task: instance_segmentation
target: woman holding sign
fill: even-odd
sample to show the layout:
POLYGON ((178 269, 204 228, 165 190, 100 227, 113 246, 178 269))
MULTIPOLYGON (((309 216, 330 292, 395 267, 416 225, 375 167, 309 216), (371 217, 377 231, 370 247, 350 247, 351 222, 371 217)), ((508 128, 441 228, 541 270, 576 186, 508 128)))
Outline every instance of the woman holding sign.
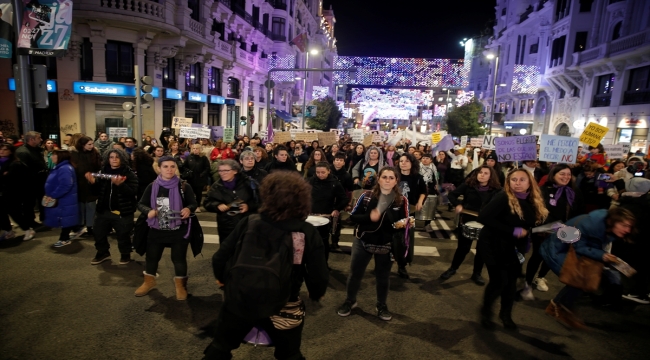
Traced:
POLYGON ((484 225, 479 235, 479 240, 477 244, 478 255, 484 260, 489 276, 489 282, 486 286, 481 314, 481 324, 486 328, 490 329, 494 328, 492 307, 497 298, 501 296, 501 309, 499 315, 506 329, 516 329, 517 325, 513 321, 511 315, 516 292, 516 280, 521 271, 521 266, 525 260, 523 254, 527 252, 529 234, 534 226, 541 224, 546 220, 548 213, 541 193, 531 173, 522 169, 517 169, 509 173, 506 179, 504 191, 496 195, 479 213, 478 222, 484 225))

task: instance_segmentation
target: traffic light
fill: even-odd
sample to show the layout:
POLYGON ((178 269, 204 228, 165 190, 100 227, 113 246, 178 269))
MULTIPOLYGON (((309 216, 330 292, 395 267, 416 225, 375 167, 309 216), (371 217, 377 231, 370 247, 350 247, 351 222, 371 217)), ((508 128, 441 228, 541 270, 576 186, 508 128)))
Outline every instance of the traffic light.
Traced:
POLYGON ((240 119, 240 125, 242 126, 246 126, 247 124, 247 117, 245 116, 241 116, 240 119))
POLYGON ((124 102, 122 106, 123 110, 125 110, 123 113, 123 118, 128 119, 132 119, 135 115, 133 111, 131 110, 133 110, 135 106, 134 103, 130 102, 124 102))
MULTIPOLYGON (((136 79, 136 88, 139 88, 141 90, 140 92, 136 91, 136 95, 141 98, 141 102, 149 102, 153 100, 152 90, 153 92, 153 78, 150 76, 144 76, 139 79, 136 79)), ((143 108, 148 108, 151 106, 145 103, 141 103, 143 108)))
POLYGON ((253 101, 249 101, 248 104, 249 111, 250 113, 251 109, 254 105, 253 101))

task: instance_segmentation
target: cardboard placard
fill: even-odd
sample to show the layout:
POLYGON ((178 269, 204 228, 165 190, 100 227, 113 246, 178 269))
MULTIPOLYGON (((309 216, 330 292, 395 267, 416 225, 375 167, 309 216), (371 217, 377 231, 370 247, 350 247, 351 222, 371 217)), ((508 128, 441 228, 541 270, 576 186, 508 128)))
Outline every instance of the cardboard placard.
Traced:
POLYGON ((363 140, 363 144, 366 148, 371 145, 372 145, 374 135, 370 134, 370 135, 365 136, 363 140))
POLYGON ((623 149, 624 155, 628 155, 630 151, 631 147, 631 144, 629 143, 620 143, 618 144, 623 146, 623 149))
POLYGON ((470 145, 473 147, 482 147, 483 143, 483 137, 481 136, 482 137, 471 138, 470 141, 470 145))
POLYGON ((483 149, 494 150, 496 149, 495 144, 495 142, 496 136, 485 135, 484 137, 483 135, 483 141, 481 145, 481 146, 483 149))
POLYGON ((234 128, 224 128, 223 131, 223 141, 227 143, 231 143, 234 142, 234 128))
POLYGON ((192 125, 192 119, 190 118, 177 117, 173 117, 172 120, 172 128, 176 129, 180 129, 182 127, 191 127, 192 125))
POLYGON ((130 136, 128 134, 128 128, 122 127, 109 127, 108 130, 108 134, 109 138, 117 138, 130 136))
POLYGON ((435 144, 439 143, 442 138, 442 134, 439 132, 435 132, 431 134, 431 140, 433 144, 435 144))
POLYGON ((351 138, 353 142, 362 143, 364 140, 364 133, 363 129, 353 129, 351 133, 351 138))
POLYGON ((317 133, 319 142, 322 147, 331 145, 337 143, 338 139, 338 135, 337 133, 327 132, 320 132, 322 133, 317 133))
POLYGON ((373 134, 373 138, 372 142, 378 143, 383 141, 383 138, 380 132, 378 131, 371 131, 372 136, 373 134))
POLYGON ((579 143, 579 139, 570 137, 550 135, 543 134, 540 138, 540 145, 539 160, 548 162, 572 164, 576 163, 579 143))
POLYGON ((609 159, 622 159, 624 155, 628 154, 624 152, 624 148, 623 144, 618 144, 616 145, 604 145, 604 150, 606 153, 609 159))
POLYGON ((307 143, 309 143, 315 140, 318 140, 318 134, 316 133, 306 133, 302 132, 300 133, 296 133, 294 134, 294 138, 297 142, 301 140, 307 143))
POLYGON ((274 134, 273 143, 282 144, 284 144, 291 141, 292 137, 290 132, 275 132, 274 134))
POLYGON ((523 161, 530 160, 537 160, 537 141, 536 136, 532 135, 533 136, 523 136, 501 137, 494 138, 494 143, 499 162, 523 161))
POLYGON ((340 135, 340 131, 337 129, 330 129, 331 134, 332 133, 336 133, 338 137, 340 135))
POLYGON ((594 122, 590 122, 585 128, 581 136, 580 137, 580 141, 592 147, 596 147, 604 137, 607 132, 608 132, 609 128, 598 124, 594 122))
POLYGON ((208 128, 190 127, 181 127, 180 129, 179 138, 201 139, 206 138, 210 138, 213 129, 208 128))
MULTIPOLYGON (((463 148, 467 146, 468 140, 468 136, 461 136, 460 141, 460 147, 462 147, 463 148)), ((471 144, 470 145, 471 147, 471 144)))

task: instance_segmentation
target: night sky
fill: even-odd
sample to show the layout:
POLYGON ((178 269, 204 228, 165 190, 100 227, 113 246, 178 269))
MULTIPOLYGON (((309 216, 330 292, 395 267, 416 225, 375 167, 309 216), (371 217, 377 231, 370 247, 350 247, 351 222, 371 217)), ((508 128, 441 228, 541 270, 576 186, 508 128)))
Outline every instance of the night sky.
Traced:
POLYGON ((486 28, 492 26, 491 20, 495 18, 496 0, 324 0, 323 9, 329 9, 332 4, 336 20, 335 31, 339 55, 346 56, 416 57, 423 58, 446 58, 459 59, 464 57, 464 50, 459 43, 463 38, 477 36, 486 28))

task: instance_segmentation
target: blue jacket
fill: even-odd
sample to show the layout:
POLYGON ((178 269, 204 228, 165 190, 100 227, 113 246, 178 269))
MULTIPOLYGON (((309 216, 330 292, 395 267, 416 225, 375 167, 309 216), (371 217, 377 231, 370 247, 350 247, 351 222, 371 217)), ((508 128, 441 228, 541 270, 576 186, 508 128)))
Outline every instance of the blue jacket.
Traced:
MULTIPOLYGON (((593 211, 587 215, 582 215, 569 220, 565 224, 568 226, 573 226, 580 230, 581 234, 580 240, 574 243, 573 246, 578 256, 586 256, 597 261, 601 261, 605 251, 603 250, 604 246, 615 240, 614 236, 606 233, 606 218, 609 211, 604 209, 593 211)), ((554 273, 559 274, 565 260, 569 245, 561 242, 558 238, 556 234, 552 234, 543 242, 540 248, 540 252, 546 263, 554 273)))
POLYGON ((57 199, 57 206, 45 209, 45 225, 52 228, 71 227, 79 224, 79 217, 76 174, 73 168, 66 159, 54 167, 50 172, 45 185, 45 195, 57 199))

